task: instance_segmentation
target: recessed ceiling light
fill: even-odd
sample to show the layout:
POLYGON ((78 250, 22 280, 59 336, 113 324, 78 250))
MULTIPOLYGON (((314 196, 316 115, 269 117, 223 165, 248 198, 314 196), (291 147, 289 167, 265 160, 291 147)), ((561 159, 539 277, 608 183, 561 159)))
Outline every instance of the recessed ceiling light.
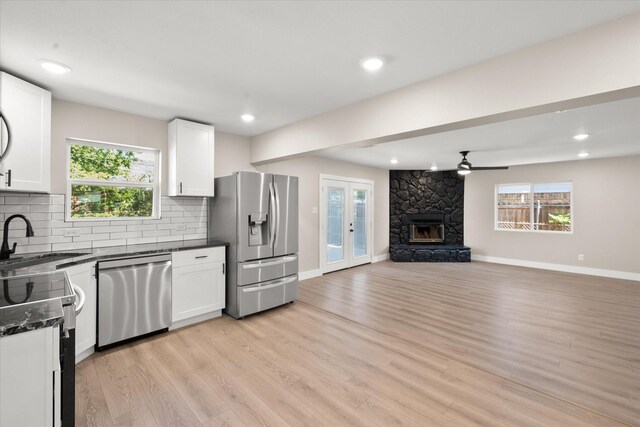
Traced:
POLYGON ((435 171, 439 169, 438 168, 436 165, 432 165, 430 168, 431 171, 435 171))
POLYGON ((578 134, 574 136, 573 135, 573 139, 577 141, 581 141, 585 140, 590 136, 587 134, 578 134))
POLYGON ((250 122, 254 121, 255 117, 253 115, 249 114, 243 114, 241 117, 241 119, 245 122, 250 122))
POLYGON ((366 70, 372 72, 379 70, 384 64, 384 62, 381 58, 377 57, 370 57, 372 58, 368 58, 364 59, 361 63, 361 66, 366 70))
POLYGON ((70 67, 64 64, 58 62, 45 59, 38 60, 42 68, 47 71, 54 74, 64 74, 72 70, 70 67))
POLYGON ((395 158, 392 158, 390 161, 391 164, 397 164, 398 162, 399 161, 395 158))
POLYGON ((583 158, 590 156, 588 152, 582 152, 578 154, 578 157, 583 158))

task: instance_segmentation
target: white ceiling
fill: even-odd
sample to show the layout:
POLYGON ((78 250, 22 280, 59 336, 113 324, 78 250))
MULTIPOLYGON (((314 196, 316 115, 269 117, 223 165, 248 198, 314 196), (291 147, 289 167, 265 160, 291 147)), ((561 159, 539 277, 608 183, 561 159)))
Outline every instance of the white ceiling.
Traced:
POLYGON ((467 159, 475 166, 504 166, 576 160, 579 152, 587 152, 591 158, 615 157, 640 154, 640 97, 600 104, 561 112, 545 114, 420 137, 385 143, 363 148, 351 148, 323 155, 327 157, 381 168, 398 169, 428 169, 434 164, 441 170, 454 169, 461 158, 459 151, 471 151, 467 159), (572 136, 583 133, 590 134, 589 138, 581 142, 574 140, 572 136), (393 157, 399 162, 394 165, 389 163, 393 157))
MULTIPOLYGON (((218 130, 244 135, 254 135, 518 49, 639 11, 640 1, 300 1, 296 2, 188 1, 0 1, 0 68, 51 88, 54 97, 167 120, 176 116, 215 124, 218 130), (49 58, 70 65, 72 72, 62 76, 48 75, 38 67, 38 58, 49 58), (367 55, 383 55, 389 64, 375 75, 366 74, 357 64, 367 55), (241 113, 252 112, 257 118, 251 125, 240 121, 241 113)), ((565 135, 545 133, 543 127, 527 124, 537 135, 496 138, 491 132, 512 132, 499 125, 454 133, 461 139, 448 147, 490 150, 514 148, 509 142, 525 149, 532 158, 543 155, 526 144, 532 140, 556 146, 565 135)), ((437 157, 439 136, 405 143, 430 147, 420 155, 428 162, 433 158, 447 168, 456 162, 447 149, 447 156, 437 157)), ((492 161, 510 163, 518 156, 483 157, 481 152, 470 155, 472 164, 492 161)), ((371 150, 372 162, 389 150, 400 145, 389 143, 371 150)), ((335 155, 358 161, 355 151, 335 155)))

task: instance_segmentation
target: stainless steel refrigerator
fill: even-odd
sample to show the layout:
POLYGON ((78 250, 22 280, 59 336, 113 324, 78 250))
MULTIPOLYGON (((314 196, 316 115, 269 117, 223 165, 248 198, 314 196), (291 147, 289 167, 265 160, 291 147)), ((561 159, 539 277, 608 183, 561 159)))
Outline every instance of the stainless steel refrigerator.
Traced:
POLYGON ((239 318, 293 301, 298 295, 298 177, 251 172, 236 172, 231 175, 215 179, 215 198, 209 198, 209 211, 208 232, 210 238, 226 241, 230 243, 227 255, 226 292, 226 314, 239 318))

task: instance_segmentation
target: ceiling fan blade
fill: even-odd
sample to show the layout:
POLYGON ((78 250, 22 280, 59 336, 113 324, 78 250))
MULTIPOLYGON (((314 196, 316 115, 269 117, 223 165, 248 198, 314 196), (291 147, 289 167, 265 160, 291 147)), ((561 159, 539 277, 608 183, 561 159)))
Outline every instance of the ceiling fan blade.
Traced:
POLYGON ((509 169, 509 166, 495 166, 481 167, 477 167, 473 166, 470 168, 472 171, 481 170, 505 170, 509 169))

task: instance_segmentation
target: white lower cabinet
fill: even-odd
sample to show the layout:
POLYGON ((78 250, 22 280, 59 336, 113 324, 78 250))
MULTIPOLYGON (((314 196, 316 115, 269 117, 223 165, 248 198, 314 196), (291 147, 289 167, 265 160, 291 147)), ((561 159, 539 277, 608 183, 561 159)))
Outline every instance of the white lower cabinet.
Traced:
POLYGON ((76 317, 76 327, 75 331, 76 337, 75 354, 77 363, 92 354, 96 340, 97 293, 97 287, 95 275, 95 263, 85 263, 65 268, 71 283, 81 288, 85 294, 85 302, 82 311, 76 317))
POLYGON ((0 427, 29 426, 60 426, 60 391, 59 334, 59 327, 55 326, 21 333, 0 338, 0 427))
POLYGON ((225 306, 225 247, 216 247, 173 252, 172 257, 172 328, 178 327, 218 315, 225 306))

